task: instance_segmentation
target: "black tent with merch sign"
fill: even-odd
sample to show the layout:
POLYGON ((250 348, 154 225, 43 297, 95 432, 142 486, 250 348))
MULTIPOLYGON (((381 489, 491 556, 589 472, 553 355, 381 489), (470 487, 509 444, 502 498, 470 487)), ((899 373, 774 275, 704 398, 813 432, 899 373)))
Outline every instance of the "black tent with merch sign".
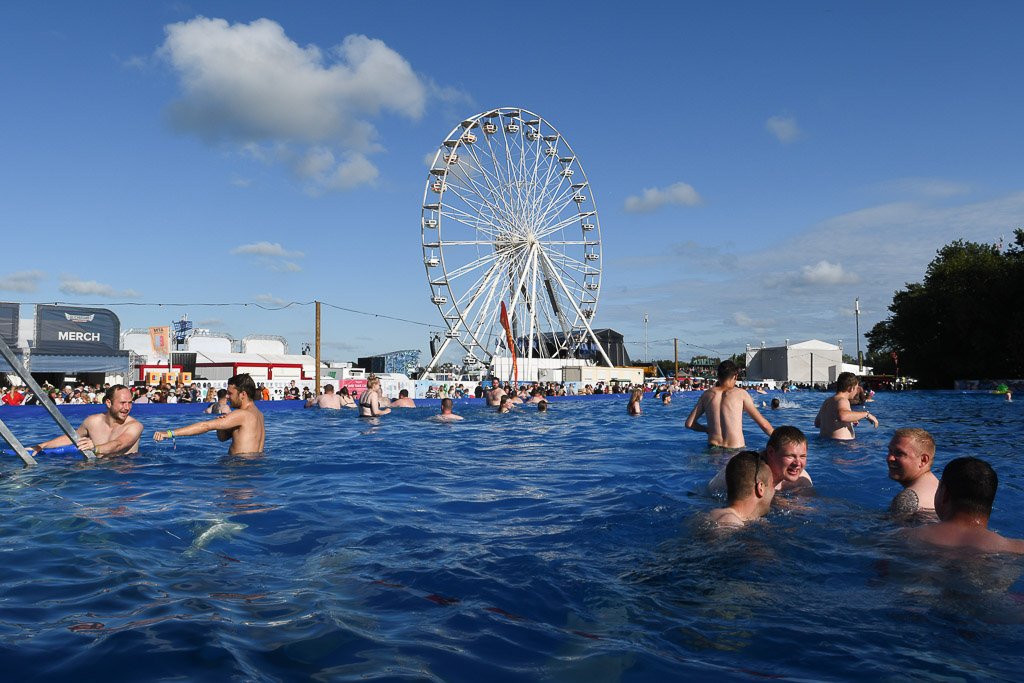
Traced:
POLYGON ((122 373, 127 377, 130 369, 129 352, 120 350, 120 321, 116 315, 109 309, 37 304, 35 308, 35 335, 30 357, 30 369, 31 373, 122 373))

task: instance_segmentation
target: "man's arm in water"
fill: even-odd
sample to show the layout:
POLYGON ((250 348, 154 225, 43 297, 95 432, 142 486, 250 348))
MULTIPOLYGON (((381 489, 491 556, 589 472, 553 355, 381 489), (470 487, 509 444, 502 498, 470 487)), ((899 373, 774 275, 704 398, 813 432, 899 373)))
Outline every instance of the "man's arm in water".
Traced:
MULTIPOLYGON (((65 434, 55 438, 27 448, 28 451, 41 452, 46 449, 58 448, 64 446, 72 444, 71 439, 65 434)), ((80 438, 79 442, 88 436, 88 430, 87 423, 90 418, 86 418, 76 431, 80 438)))
POLYGON ((172 431, 174 437, 196 435, 216 430, 219 441, 225 441, 231 438, 233 429, 241 425, 243 421, 242 411, 232 411, 231 413, 225 414, 211 420, 197 422, 184 427, 154 432, 154 439, 158 442, 170 437, 172 431))
POLYGON ((872 424, 874 428, 878 428, 878 420, 867 411, 859 412, 851 410, 849 400, 844 397, 839 399, 837 406, 839 419, 844 422, 856 423, 861 419, 866 419, 872 424))
POLYGON ((771 436, 773 429, 771 425, 760 413, 755 406, 751 397, 746 391, 743 391, 743 402, 744 410, 767 435, 771 436))
POLYGON ((143 424, 134 419, 118 437, 101 444, 95 444, 90 437, 82 438, 77 445, 80 450, 93 450, 98 456, 119 455, 126 453, 139 441, 143 431, 143 424))
POLYGON ((708 431, 707 426, 698 422, 697 421, 704 412, 704 396, 703 394, 699 397, 695 406, 685 421, 685 427, 692 430, 705 433, 708 431))

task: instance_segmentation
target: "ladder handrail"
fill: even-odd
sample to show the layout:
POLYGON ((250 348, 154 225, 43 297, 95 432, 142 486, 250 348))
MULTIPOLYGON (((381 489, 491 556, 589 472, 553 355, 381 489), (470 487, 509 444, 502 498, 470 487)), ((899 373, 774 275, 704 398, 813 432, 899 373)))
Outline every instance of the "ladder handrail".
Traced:
MULTIPOLYGON (((63 414, 59 412, 49 397, 41 388, 24 366, 19 362, 5 341, 0 337, 0 354, 31 391, 68 438, 76 445, 81 438, 63 414)), ((96 458, 94 450, 80 450, 87 459, 96 458)))
POLYGON ((28 452, 7 426, 0 419, 0 436, 13 448, 16 453, 26 465, 33 465, 37 464, 35 459, 28 452))

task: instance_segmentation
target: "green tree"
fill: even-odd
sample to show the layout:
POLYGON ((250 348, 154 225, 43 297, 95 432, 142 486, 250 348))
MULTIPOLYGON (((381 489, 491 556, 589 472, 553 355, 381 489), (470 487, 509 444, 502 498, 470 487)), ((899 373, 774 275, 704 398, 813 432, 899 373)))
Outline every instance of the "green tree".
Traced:
MULTIPOLYGON (((896 353, 900 374, 918 378, 924 388, 951 388, 954 379, 995 379, 1024 377, 1024 357, 1015 348, 1024 328, 1024 229, 1015 232, 1015 244, 1003 251, 992 246, 960 240, 942 247, 928 267, 923 283, 909 283, 904 290, 895 292, 888 318, 876 324, 867 335, 869 356, 880 362, 896 353)), ((895 368, 896 363, 879 362, 876 373, 895 368)))

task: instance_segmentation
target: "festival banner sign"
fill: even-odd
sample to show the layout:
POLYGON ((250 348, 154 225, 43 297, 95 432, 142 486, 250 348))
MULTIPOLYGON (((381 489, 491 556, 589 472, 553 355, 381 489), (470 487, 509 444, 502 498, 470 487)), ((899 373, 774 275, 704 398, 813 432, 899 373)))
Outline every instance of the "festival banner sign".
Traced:
POLYGON ((149 327, 152 349, 154 353, 159 356, 169 356, 170 352, 169 335, 169 326, 149 327))
POLYGON ((35 309, 35 352, 47 354, 88 355, 107 355, 114 351, 120 351, 120 322, 117 316, 109 309, 80 307, 60 305, 48 305, 36 304, 35 309))

